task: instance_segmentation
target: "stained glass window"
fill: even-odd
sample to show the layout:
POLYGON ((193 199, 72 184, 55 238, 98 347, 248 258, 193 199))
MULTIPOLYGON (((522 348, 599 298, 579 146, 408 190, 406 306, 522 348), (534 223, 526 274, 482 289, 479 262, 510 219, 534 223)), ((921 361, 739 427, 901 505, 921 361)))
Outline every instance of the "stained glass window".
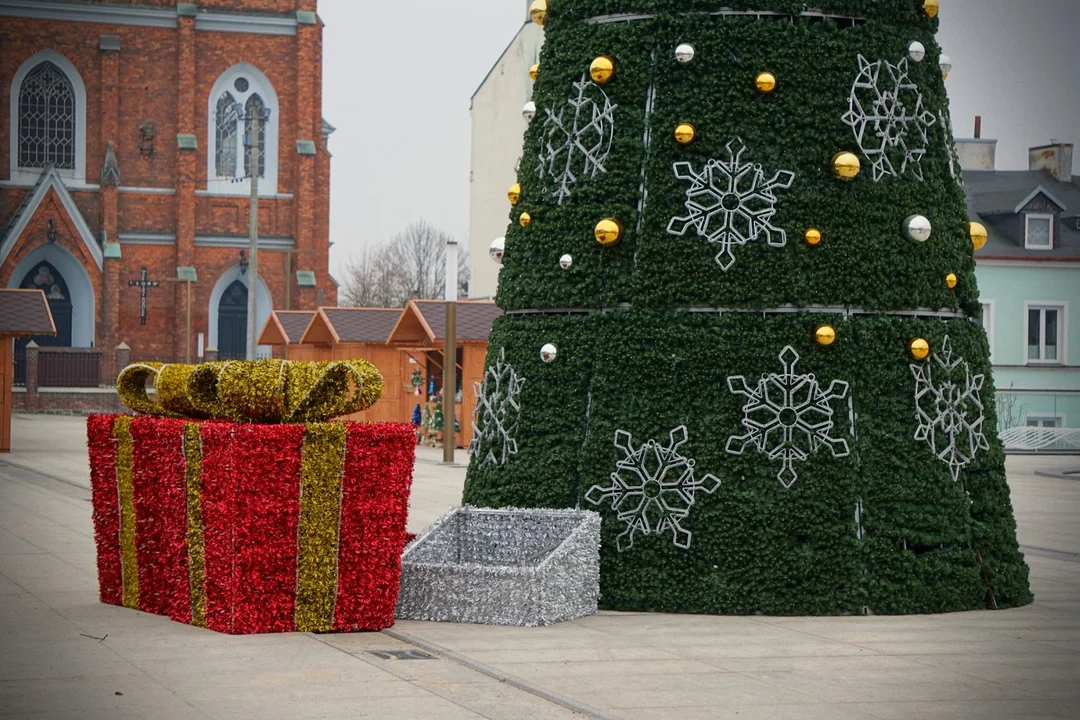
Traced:
POLYGON ((54 164, 57 168, 74 170, 76 166, 76 104, 74 88, 65 73, 53 63, 45 61, 33 68, 25 77, 19 90, 18 111, 18 150, 19 166, 27 168, 43 168, 54 164))
POLYGON ((229 92, 225 92, 217 102, 215 122, 216 126, 216 155, 215 164, 217 176, 231 178, 236 177, 238 148, 237 141, 237 119, 235 107, 235 99, 229 92))

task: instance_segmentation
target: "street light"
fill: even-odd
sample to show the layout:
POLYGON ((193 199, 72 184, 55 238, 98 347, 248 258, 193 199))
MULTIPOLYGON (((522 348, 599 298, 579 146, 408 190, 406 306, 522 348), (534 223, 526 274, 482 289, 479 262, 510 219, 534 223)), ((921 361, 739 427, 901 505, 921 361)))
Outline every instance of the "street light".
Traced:
POLYGON ((447 241, 446 252, 445 285, 445 322, 443 396, 444 452, 443 463, 449 465, 454 464, 456 444, 456 389, 457 385, 456 366, 457 349, 456 330, 456 316, 458 293, 458 253, 459 247, 457 241, 451 238, 447 241))
POLYGON ((238 123, 246 123, 250 120, 250 128, 245 130, 243 134, 245 150, 249 153, 249 169, 246 177, 250 179, 249 242, 247 264, 250 270, 250 278, 248 288, 247 328, 247 345, 246 358, 250 361, 256 360, 256 305, 258 274, 258 188, 260 157, 259 139, 261 124, 270 121, 270 109, 265 107, 253 108, 251 113, 246 115, 244 105, 236 102, 235 109, 238 123))

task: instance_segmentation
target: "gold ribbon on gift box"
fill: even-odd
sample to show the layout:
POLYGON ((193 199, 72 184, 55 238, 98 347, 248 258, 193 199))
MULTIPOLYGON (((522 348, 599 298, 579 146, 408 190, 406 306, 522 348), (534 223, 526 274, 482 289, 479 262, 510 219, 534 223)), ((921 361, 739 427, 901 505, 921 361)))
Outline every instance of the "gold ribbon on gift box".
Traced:
POLYGON ((302 423, 323 422, 369 409, 383 393, 383 378, 374 366, 363 360, 324 362, 295 362, 280 360, 264 360, 253 362, 223 362, 195 365, 140 363, 127 367, 118 378, 117 388, 121 401, 132 410, 149 415, 200 420, 212 419, 264 423, 302 423), (153 399, 147 390, 152 387, 156 393, 153 399))

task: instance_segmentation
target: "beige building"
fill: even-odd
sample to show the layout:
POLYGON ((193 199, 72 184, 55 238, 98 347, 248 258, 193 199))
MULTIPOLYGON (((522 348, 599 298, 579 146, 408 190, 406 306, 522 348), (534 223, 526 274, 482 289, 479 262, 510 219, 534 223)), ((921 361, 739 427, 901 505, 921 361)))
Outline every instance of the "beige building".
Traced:
POLYGON ((499 266, 490 259, 488 250, 493 240, 506 234, 510 208, 507 198, 507 189, 516 181, 527 124, 521 114, 522 106, 531 99, 533 82, 529 76, 529 67, 538 62, 544 38, 543 28, 529 21, 526 14, 524 24, 473 95, 471 105, 472 142, 471 149, 469 250, 470 254, 470 298, 475 299, 492 299, 497 291, 499 266))

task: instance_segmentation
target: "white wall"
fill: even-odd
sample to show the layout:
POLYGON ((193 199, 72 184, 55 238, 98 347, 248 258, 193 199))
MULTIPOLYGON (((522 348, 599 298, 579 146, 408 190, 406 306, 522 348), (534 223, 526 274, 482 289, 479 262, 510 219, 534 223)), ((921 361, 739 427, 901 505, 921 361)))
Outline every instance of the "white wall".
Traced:
POLYGON ((544 36, 542 28, 528 21, 523 27, 475 94, 471 110, 472 130, 470 187, 470 220, 469 243, 471 276, 469 297, 476 299, 493 297, 497 288, 499 267, 489 258, 488 249, 492 240, 505 235, 509 221, 510 206, 506 196, 508 188, 515 182, 527 124, 521 116, 521 108, 531 98, 533 83, 528 74, 530 66, 538 62, 544 36))

